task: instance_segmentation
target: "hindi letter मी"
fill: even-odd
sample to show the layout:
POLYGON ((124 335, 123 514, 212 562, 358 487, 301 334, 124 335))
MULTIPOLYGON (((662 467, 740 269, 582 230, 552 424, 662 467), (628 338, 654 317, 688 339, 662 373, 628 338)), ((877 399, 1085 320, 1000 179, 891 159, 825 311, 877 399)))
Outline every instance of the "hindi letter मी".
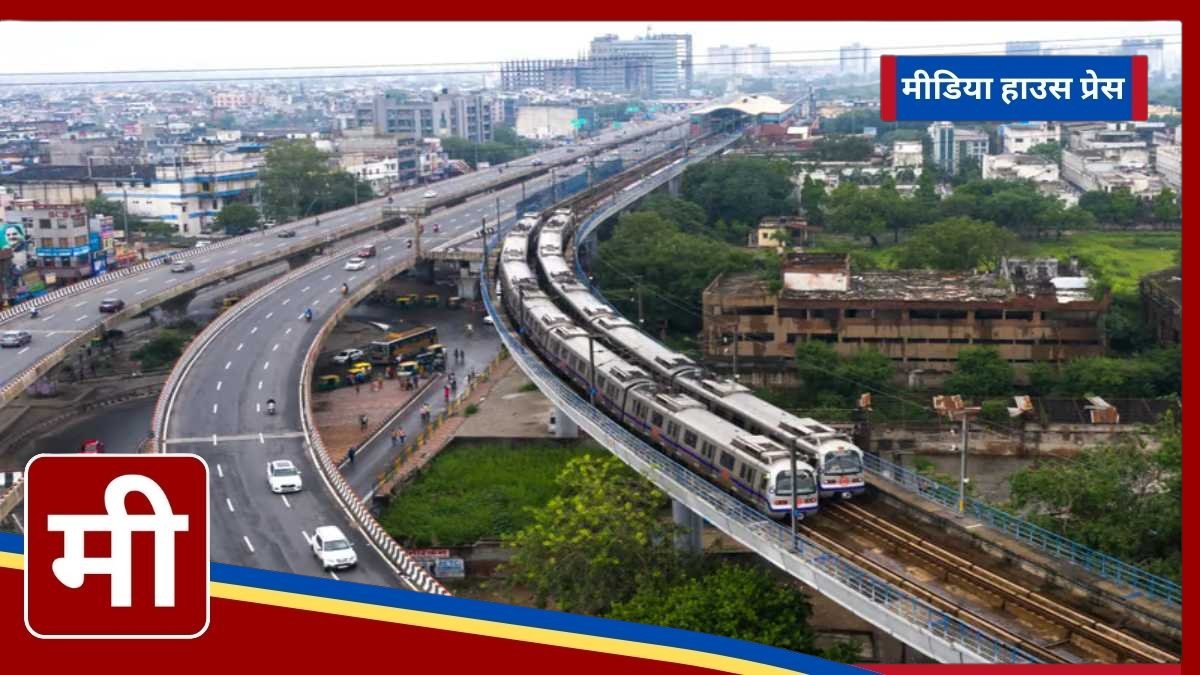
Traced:
POLYGON ((907 96, 913 96, 918 100, 925 100, 931 98, 930 93, 932 81, 927 71, 920 69, 913 72, 912 78, 902 78, 901 82, 903 86, 902 93, 907 96))
POLYGON ((52 570, 58 580, 70 588, 81 588, 87 574, 110 575, 110 606, 115 607, 132 607, 132 532, 152 532, 154 536, 154 603, 156 607, 174 607, 175 533, 188 530, 188 515, 175 515, 166 496, 158 484, 147 476, 128 474, 113 479, 106 488, 104 496, 106 515, 50 515, 47 519, 47 530, 64 532, 64 556, 53 561, 52 570), (111 558, 89 558, 84 555, 84 534, 90 531, 109 532, 111 540, 111 558), (129 515, 125 507, 125 497, 132 492, 137 492, 149 499, 153 515, 129 515))

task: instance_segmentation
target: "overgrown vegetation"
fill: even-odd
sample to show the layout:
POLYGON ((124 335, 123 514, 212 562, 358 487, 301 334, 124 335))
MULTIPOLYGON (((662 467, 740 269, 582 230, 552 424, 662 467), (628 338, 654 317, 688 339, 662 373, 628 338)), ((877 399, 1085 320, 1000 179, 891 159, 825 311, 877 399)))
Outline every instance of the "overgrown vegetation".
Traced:
POLYGON ((171 366, 179 358, 195 331, 185 326, 177 328, 161 330, 155 337, 135 351, 130 355, 140 363, 142 370, 149 371, 171 366))
POLYGON ((274 142, 266 151, 264 168, 262 172, 262 194, 264 210, 267 217, 278 222, 285 222, 346 207, 375 197, 371 187, 348 173, 331 167, 328 156, 308 140, 287 140, 274 142))
POLYGON ((510 447, 492 444, 455 446, 441 454, 423 473, 396 495, 380 520, 389 533, 408 546, 445 546, 468 545, 484 538, 494 538, 517 531, 533 520, 527 509, 544 505, 556 493, 555 478, 570 460, 588 454, 588 450, 577 447, 549 445, 542 447, 510 447))
POLYGON ((519 136, 512 128, 501 126, 493 130, 493 140, 481 143, 476 143, 460 137, 450 137, 442 139, 442 146, 449 158, 463 160, 476 169, 479 162, 486 162, 493 166, 507 163, 533 153, 541 146, 535 141, 519 136))

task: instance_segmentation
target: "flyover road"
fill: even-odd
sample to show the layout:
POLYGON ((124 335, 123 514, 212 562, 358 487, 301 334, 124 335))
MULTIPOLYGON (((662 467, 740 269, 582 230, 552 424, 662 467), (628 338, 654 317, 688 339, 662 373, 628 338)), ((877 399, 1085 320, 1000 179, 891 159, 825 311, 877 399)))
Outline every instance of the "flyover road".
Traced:
MULTIPOLYGON (((0 354, 0 406, 12 398, 18 376, 83 333, 96 331, 107 317, 110 326, 170 297, 172 292, 183 293, 185 285, 205 276, 221 279, 236 271, 241 272, 249 260, 264 264, 312 247, 329 238, 332 230, 378 219, 386 199, 382 198, 323 215, 316 227, 312 218, 236 238, 236 243, 188 252, 196 270, 173 275, 166 265, 123 277, 115 274, 110 281, 68 296, 43 307, 37 319, 25 314, 0 323, 0 330, 28 330, 33 336, 33 343, 19 349, 3 349, 0 354), (120 298, 128 305, 128 310, 116 318, 98 312, 99 302, 106 298, 120 298), (285 230, 295 231, 296 237, 282 238, 276 235, 285 230)), ((591 145, 551 149, 534 156, 545 163, 540 167, 530 167, 531 157, 511 163, 504 174, 493 168, 434 184, 439 197, 428 199, 422 197, 426 188, 413 189, 391 196, 396 206, 432 206, 473 191, 479 191, 512 177, 515 172, 535 172, 556 164, 571 164, 583 154, 628 142, 629 138, 656 129, 678 128, 679 118, 671 117, 617 131, 609 131, 596 138, 591 145)))
MULTIPOLYGON (((357 529, 322 479, 307 450, 300 418, 301 363, 320 327, 342 301, 341 286, 345 283, 353 291, 380 278, 381 271, 412 260, 414 251, 405 245, 413 235, 413 225, 404 225, 385 234, 373 233, 349 241, 331 255, 335 262, 313 268, 254 303, 242 307, 241 313, 218 331, 183 373, 164 414, 162 436, 169 452, 193 452, 205 458, 211 467, 212 556, 215 561, 310 575, 324 574, 307 547, 307 539, 318 526, 336 524, 354 539, 360 558, 357 569, 336 573, 338 577, 370 584, 399 584, 400 578, 357 529), (266 465, 269 460, 288 458, 302 468, 305 490, 285 497, 272 494, 267 487, 266 465), (345 271, 343 264, 357 242, 374 238, 379 256, 368 259, 367 269, 345 271), (277 400, 279 414, 267 416, 263 408, 268 397, 277 400), (315 319, 310 323, 303 320, 303 311, 311 306, 315 319)), ((434 221, 443 225, 436 235, 427 226, 421 247, 435 250, 478 230, 477 212, 484 206, 494 215, 497 198, 505 221, 512 219, 522 192, 519 185, 478 197, 439 213, 434 221)), ((578 164, 559 171, 559 181, 586 170, 578 164)), ((549 185, 549 176, 532 180, 529 187, 537 190, 549 185)), ((653 155, 662 148, 651 146, 631 156, 653 155)))

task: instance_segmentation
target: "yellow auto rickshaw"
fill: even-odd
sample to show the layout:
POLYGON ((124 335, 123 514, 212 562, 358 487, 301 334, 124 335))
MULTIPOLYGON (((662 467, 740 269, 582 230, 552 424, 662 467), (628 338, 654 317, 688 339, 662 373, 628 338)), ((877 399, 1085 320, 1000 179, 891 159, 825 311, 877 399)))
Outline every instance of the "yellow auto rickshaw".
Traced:
POLYGON ((424 296, 424 302, 425 306, 430 307, 437 307, 440 302, 440 296, 436 294, 429 294, 424 296))
POLYGON ((347 372, 352 375, 360 375, 358 374, 368 375, 372 372, 373 366, 370 362, 355 362, 347 372))
POLYGON ((231 307, 238 302, 242 297, 238 295, 228 295, 223 298, 222 305, 222 309, 227 309, 231 307))
POLYGON ((417 361, 404 361, 399 364, 397 370, 398 376, 405 377, 409 377, 420 372, 420 367, 417 361))
POLYGON ((404 308, 412 307, 416 305, 418 301, 418 296, 414 294, 407 294, 396 297, 396 304, 401 307, 404 308))
POLYGON ((321 391, 328 391, 336 389, 341 384, 341 378, 336 375, 326 375, 318 377, 318 389, 321 391))

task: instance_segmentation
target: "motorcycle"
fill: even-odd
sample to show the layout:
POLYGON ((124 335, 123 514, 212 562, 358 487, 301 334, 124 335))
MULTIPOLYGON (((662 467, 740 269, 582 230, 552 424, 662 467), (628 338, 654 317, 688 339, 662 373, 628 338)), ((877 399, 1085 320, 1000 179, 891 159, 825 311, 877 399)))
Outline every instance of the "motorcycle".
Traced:
POLYGON ((38 318, 39 314, 39 308, 35 307, 31 309, 31 318, 35 318, 34 319, 38 318))
POLYGON ((266 407, 266 411, 268 415, 274 415, 276 411, 276 405, 275 400, 271 399, 267 401, 266 407))

